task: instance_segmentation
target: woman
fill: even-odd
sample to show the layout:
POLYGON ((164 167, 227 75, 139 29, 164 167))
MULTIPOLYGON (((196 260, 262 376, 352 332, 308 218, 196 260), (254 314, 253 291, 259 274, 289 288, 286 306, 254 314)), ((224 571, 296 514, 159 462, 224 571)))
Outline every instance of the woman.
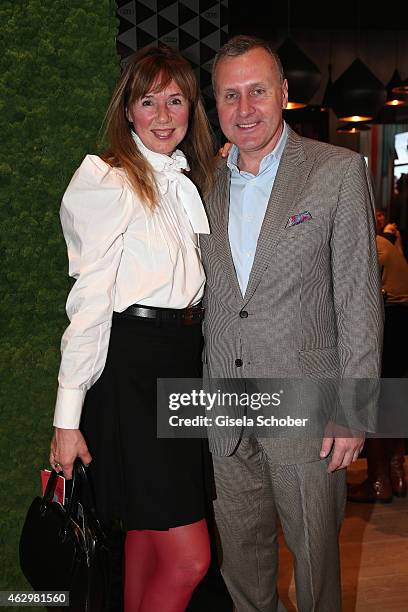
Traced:
POLYGON ((210 187, 213 159, 213 142, 192 67, 175 50, 165 47, 140 50, 131 57, 112 96, 107 115, 108 150, 101 158, 88 154, 75 174, 62 200, 61 220, 68 249, 70 275, 77 279, 66 304, 71 323, 62 337, 62 356, 50 459, 51 465, 70 479, 74 459, 79 456, 92 472, 98 512, 103 520, 120 519, 127 530, 125 546, 125 611, 130 612, 180 612, 185 610, 194 589, 205 574, 209 563, 209 543, 205 515, 206 483, 211 481, 208 449, 201 439, 178 440, 156 439, 156 378, 200 377, 202 311, 200 304, 205 280, 199 254, 198 233, 209 233, 208 223, 197 189, 184 172, 190 169, 179 145, 188 156, 192 177, 204 192, 210 187))

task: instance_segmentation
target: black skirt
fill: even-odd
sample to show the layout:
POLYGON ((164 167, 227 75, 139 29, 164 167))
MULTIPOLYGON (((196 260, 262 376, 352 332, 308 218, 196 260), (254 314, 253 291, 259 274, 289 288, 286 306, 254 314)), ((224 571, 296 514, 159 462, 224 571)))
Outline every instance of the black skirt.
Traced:
POLYGON ((90 465, 91 478, 94 486, 97 511, 103 522, 121 521, 125 529, 149 529, 162 530, 193 523, 205 517, 209 498, 213 498, 213 482, 212 465, 206 439, 157 439, 156 378, 196 378, 201 376, 201 360, 202 342, 201 325, 181 326, 172 322, 156 324, 154 320, 126 317, 114 313, 106 365, 101 376, 87 393, 80 426, 93 459, 90 465))

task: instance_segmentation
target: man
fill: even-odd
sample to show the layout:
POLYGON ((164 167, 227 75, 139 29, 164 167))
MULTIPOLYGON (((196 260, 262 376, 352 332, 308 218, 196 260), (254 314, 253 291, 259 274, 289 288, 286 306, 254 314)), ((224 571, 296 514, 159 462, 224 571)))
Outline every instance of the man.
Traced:
MULTIPOLYGON (((400 233, 395 223, 386 224, 384 212, 376 208, 376 241, 385 306, 384 341, 382 360, 382 378, 408 378, 408 264, 404 256, 400 233)), ((367 440, 365 447, 367 462, 367 477, 362 483, 348 486, 348 501, 361 503, 391 503, 394 497, 407 497, 407 486, 404 470, 405 438, 374 437, 367 440)), ((393 406, 386 402, 382 414, 391 421, 398 417, 393 406)), ((395 386, 392 394, 400 395, 401 391, 395 386)), ((396 425, 394 431, 404 431, 404 427, 396 425)), ((391 384, 386 387, 391 390, 391 384)))
MULTIPOLYGON (((402 237, 400 232, 396 223, 386 223, 386 218, 383 210, 376 208, 375 213, 376 223, 377 237, 380 236, 386 239, 394 245, 403 256, 404 252, 402 241, 402 237)), ((377 250, 378 248, 378 239, 377 241, 377 250)))
MULTIPOLYGON (((207 277, 204 360, 207 377, 227 378, 333 376, 371 378, 379 375, 382 310, 375 242, 374 214, 364 158, 350 151, 299 137, 282 120, 282 110, 287 106, 288 88, 279 60, 264 41, 239 35, 231 40, 216 55, 213 72, 214 86, 220 125, 227 139, 235 145, 219 168, 214 189, 207 202, 211 235, 200 238, 207 277)), ((338 538, 346 498, 345 467, 357 458, 363 444, 363 433, 356 437, 308 439, 240 437, 232 433, 229 438, 212 439, 217 491, 215 510, 222 548, 222 571, 238 612, 271 612, 277 609, 277 520, 282 524, 286 541, 294 556, 298 608, 303 612, 341 610, 338 538)))

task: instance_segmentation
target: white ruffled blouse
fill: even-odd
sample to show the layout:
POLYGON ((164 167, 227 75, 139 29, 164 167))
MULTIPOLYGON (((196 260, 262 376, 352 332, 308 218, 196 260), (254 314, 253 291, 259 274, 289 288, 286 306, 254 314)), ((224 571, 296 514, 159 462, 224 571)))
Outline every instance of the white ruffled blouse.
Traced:
POLYGON ((209 233, 209 226, 202 202, 195 186, 182 171, 189 169, 184 154, 177 149, 171 157, 150 151, 134 133, 135 143, 153 167, 160 196, 159 205, 152 211, 142 203, 127 181, 123 170, 111 167, 95 155, 87 155, 73 177, 63 197, 60 214, 62 227, 68 250, 69 273, 76 281, 68 297, 66 309, 70 324, 63 335, 61 343, 62 356, 58 380, 59 384, 53 425, 63 428, 78 428, 82 407, 86 392, 100 376, 105 366, 113 311, 121 312, 134 303, 150 306, 181 309, 199 302, 203 294, 205 277, 201 261, 197 233, 209 233))

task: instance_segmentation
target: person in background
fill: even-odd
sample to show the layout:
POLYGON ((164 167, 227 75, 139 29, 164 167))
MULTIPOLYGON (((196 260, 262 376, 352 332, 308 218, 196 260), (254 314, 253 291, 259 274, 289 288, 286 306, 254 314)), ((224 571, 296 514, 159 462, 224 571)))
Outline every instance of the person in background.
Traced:
POLYGON ((376 219, 377 235, 385 238, 395 245, 402 255, 404 255, 404 253, 401 232, 400 232, 396 223, 386 223, 386 218, 384 212, 380 209, 376 207, 376 219))
MULTIPOLYGON (((267 42, 248 36, 236 36, 220 49, 213 64, 213 80, 220 126, 226 138, 234 145, 217 170, 214 188, 206 199, 212 235, 202 237, 201 244, 206 275, 204 376, 210 379, 232 379, 250 384, 250 378, 377 378, 380 373, 380 354, 382 342, 382 304, 375 243, 374 208, 365 160, 354 152, 300 137, 285 124, 282 114, 288 99, 288 86, 279 59, 267 42)), ((273 612, 279 605, 276 588, 278 569, 278 521, 282 524, 285 540, 294 556, 297 609, 324 612, 341 610, 340 573, 338 538, 346 500, 346 467, 359 456, 365 435, 358 431, 311 440, 301 435, 296 439, 244 436, 238 428, 225 436, 213 434, 211 441, 216 479, 215 515, 222 547, 222 571, 238 612, 273 612)), ((304 408, 300 405, 284 405, 285 414, 304 408)))
POLYGON ((207 497, 211 494, 211 465, 207 442, 199 439, 157 439, 156 418, 156 378, 199 377, 201 372, 203 297, 205 277, 200 257, 198 235, 210 232, 207 217, 197 189, 186 173, 192 177, 204 194, 210 188, 214 156, 212 138, 191 65, 174 49, 163 47, 142 49, 130 57, 114 91, 107 113, 108 150, 101 156, 87 155, 68 186, 62 201, 61 220, 68 251, 70 275, 77 279, 68 297, 67 310, 70 323, 62 338, 62 355, 50 458, 52 467, 70 479, 76 456, 89 466, 95 490, 97 511, 105 523, 119 519, 126 529, 124 607, 126 612, 184 612, 195 588, 206 573, 211 558, 206 518, 207 497))
MULTIPOLYGON (((408 374, 408 264, 404 256, 400 234, 395 224, 386 224, 384 214, 380 209, 376 209, 377 249, 381 272, 382 287, 385 304, 384 340, 382 360, 382 378, 406 378, 408 374)), ((407 487, 404 468, 405 442, 404 438, 368 438, 365 444, 367 460, 367 477, 362 484, 348 485, 348 500, 353 502, 368 503, 380 502, 385 503, 392 502, 393 496, 406 497, 407 487)))

